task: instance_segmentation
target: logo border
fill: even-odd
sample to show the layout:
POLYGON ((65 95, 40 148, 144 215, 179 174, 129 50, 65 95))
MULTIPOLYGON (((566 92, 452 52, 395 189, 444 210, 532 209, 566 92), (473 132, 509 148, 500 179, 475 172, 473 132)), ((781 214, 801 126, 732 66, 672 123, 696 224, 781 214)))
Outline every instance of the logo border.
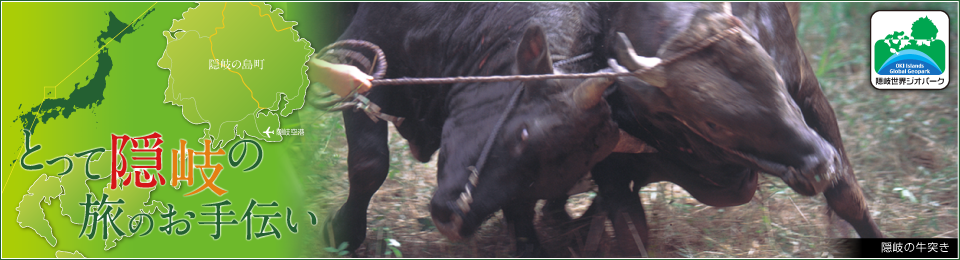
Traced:
POLYGON ((868 60, 868 69, 864 71, 868 73, 868 77, 869 84, 878 90, 942 90, 947 88, 951 82, 951 77, 949 68, 951 64, 950 53, 949 51, 951 46, 950 37, 945 40, 945 44, 947 48, 946 56, 946 63, 948 70, 943 72, 946 73, 946 83, 941 88, 914 88, 892 87, 886 87, 882 88, 875 85, 875 81, 873 80, 874 52, 873 53, 874 43, 872 42, 873 18, 878 12, 940 12, 947 16, 948 20, 948 35, 953 25, 949 15, 950 14, 943 10, 876 10, 870 15, 869 30, 870 34, 868 37, 868 52, 870 56, 868 60))

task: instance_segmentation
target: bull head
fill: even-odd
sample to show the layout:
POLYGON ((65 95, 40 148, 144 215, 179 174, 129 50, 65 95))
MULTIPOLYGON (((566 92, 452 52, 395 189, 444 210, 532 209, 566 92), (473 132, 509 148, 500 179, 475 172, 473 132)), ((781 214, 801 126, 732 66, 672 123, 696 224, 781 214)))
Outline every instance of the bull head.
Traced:
POLYGON ((625 91, 634 102, 647 102, 652 115, 668 115, 669 120, 654 120, 663 129, 685 134, 691 147, 686 148, 709 160, 734 161, 780 177, 800 194, 813 195, 823 191, 836 180, 839 164, 836 149, 806 125, 798 107, 790 97, 772 59, 744 28, 742 22, 730 14, 729 3, 719 4, 703 4, 690 21, 688 26, 662 44, 656 55, 673 61, 666 63, 657 58, 637 56, 632 44, 623 33, 619 34, 620 40, 617 44, 617 57, 629 70, 636 71, 639 79, 659 90, 658 96, 667 99, 653 101, 642 95, 650 91, 638 91, 637 84, 626 83, 625 91), (712 37, 732 31, 736 32, 701 49, 689 51, 712 37))
MULTIPOLYGON (((445 126, 438 163, 438 187, 430 205, 431 215, 440 232, 453 241, 472 235, 483 221, 502 207, 520 200, 530 200, 532 195, 561 197, 586 174, 593 165, 609 154, 617 143, 619 133, 615 123, 610 119, 610 108, 603 99, 603 92, 614 82, 609 79, 575 80, 558 80, 497 83, 504 86, 481 86, 477 88, 524 88, 516 106, 505 118, 500 129, 492 129, 505 106, 485 112, 495 116, 484 119, 482 123, 463 120, 463 115, 451 114, 445 126), (495 134, 486 162, 476 166, 479 151, 492 130, 495 134), (465 137, 463 132, 454 133, 454 128, 464 131, 476 131, 475 135, 465 137), (468 153, 463 151, 476 149, 477 153, 468 153)), ((515 53, 513 74, 554 74, 545 33, 537 25, 525 30, 515 53)))

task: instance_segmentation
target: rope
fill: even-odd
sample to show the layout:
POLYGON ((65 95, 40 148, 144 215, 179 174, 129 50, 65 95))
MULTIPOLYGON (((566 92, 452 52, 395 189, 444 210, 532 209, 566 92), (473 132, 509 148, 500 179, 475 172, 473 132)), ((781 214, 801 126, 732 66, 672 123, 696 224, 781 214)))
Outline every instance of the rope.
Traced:
POLYGON ((373 86, 394 85, 421 84, 441 84, 464 83, 480 83, 514 81, 527 81, 557 79, 578 79, 600 77, 610 77, 635 76, 636 72, 596 72, 594 73, 559 74, 522 75, 496 76, 470 76, 450 77, 428 78, 406 78, 384 79, 376 79, 370 82, 373 86))
POLYGON ((588 52, 583 54, 569 58, 557 61, 553 63, 554 68, 555 67, 563 67, 567 65, 581 61, 586 59, 592 57, 593 53, 592 52, 588 52))
POLYGON ((486 140, 479 156, 475 164, 467 167, 468 174, 468 181, 464 186, 464 190, 456 202, 456 204, 460 209, 459 215, 462 217, 470 211, 470 205, 473 201, 472 194, 472 190, 477 187, 479 179, 479 175, 483 167, 498 133, 502 127, 510 113, 518 102, 524 87, 520 86, 515 91, 509 101, 508 105, 502 113, 486 140))
POLYGON ((327 54, 331 50, 337 48, 351 47, 356 48, 361 48, 369 50, 373 52, 375 61, 376 61, 375 71, 370 75, 375 78, 381 78, 385 76, 387 68, 387 63, 383 51, 376 45, 370 42, 359 40, 348 39, 338 41, 326 46, 318 52, 322 55, 327 54))
POLYGON ((476 172, 480 173, 484 165, 495 138, 505 121, 509 114, 513 109, 519 99, 521 92, 522 94, 523 86, 517 88, 504 111, 494 126, 493 129, 485 142, 484 146, 478 159, 475 166, 476 172))
MULTIPOLYGON (((332 63, 339 63, 348 64, 351 60, 359 64, 358 68, 368 68, 372 69, 372 61, 365 56, 360 52, 348 49, 336 48, 337 49, 332 49, 324 53, 319 53, 314 57, 321 60, 326 60, 332 63), (331 62, 331 60, 335 60, 338 62, 331 62)), ((367 73, 372 73, 371 71, 367 71, 367 73)))

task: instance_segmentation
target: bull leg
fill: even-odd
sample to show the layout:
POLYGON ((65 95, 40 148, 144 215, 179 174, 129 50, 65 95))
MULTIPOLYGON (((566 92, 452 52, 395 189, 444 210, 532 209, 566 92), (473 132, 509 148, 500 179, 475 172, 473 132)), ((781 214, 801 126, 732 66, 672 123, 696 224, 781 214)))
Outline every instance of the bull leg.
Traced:
POLYGON ((519 257, 541 257, 544 255, 533 223, 535 211, 535 206, 536 200, 516 200, 502 208, 503 214, 509 225, 513 227, 516 240, 516 250, 515 255, 519 257))
POLYGON ((367 210, 371 197, 381 186, 388 174, 389 162, 389 155, 387 133, 387 123, 382 120, 376 123, 372 121, 362 112, 344 111, 343 114, 349 150, 348 154, 349 192, 347 200, 337 212, 332 221, 332 225, 324 225, 323 237, 326 245, 336 247, 344 242, 348 243, 347 250, 352 251, 358 248, 365 238, 367 221, 367 210), (333 244, 329 243, 331 233, 327 229, 332 227, 333 244))
POLYGON ((871 216, 861 189, 854 176, 851 170, 847 170, 843 177, 833 186, 824 191, 824 195, 830 208, 840 217, 852 225, 861 238, 881 238, 883 236, 871 216))
MULTIPOLYGON (((647 257, 646 247, 650 243, 646 243, 649 238, 649 228, 646 221, 644 208, 639 198, 634 202, 621 206, 621 208, 610 216, 615 229, 616 237, 619 245, 624 252, 624 256, 640 256, 647 257)), ((639 197, 635 193, 632 197, 639 197)))
POLYGON ((608 213, 608 217, 613 223, 617 242, 625 256, 641 256, 641 245, 644 249, 649 243, 649 229, 646 222, 645 213, 637 192, 643 183, 637 183, 634 191, 629 187, 631 179, 646 179, 644 178, 630 178, 638 172, 626 172, 625 169, 636 169, 632 166, 630 154, 613 154, 595 165, 592 171, 594 179, 599 188, 599 197, 602 197, 601 207, 608 213))

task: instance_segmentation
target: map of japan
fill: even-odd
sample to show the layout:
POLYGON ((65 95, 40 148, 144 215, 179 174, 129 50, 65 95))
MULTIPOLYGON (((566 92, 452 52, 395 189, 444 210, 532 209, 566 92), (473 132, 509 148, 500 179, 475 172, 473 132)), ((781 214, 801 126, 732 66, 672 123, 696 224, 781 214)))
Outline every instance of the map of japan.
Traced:
POLYGON ((171 70, 164 101, 182 107, 183 115, 191 124, 209 124, 200 139, 213 139, 213 148, 221 148, 235 138, 249 136, 268 141, 280 141, 282 136, 265 134, 270 129, 280 129, 280 116, 285 117, 302 107, 308 83, 305 63, 314 50, 305 39, 301 39, 293 27, 297 22, 284 21, 280 15, 282 11, 261 3, 239 2, 223 3, 201 3, 196 7, 184 12, 183 19, 175 20, 169 30, 162 33, 167 38, 167 47, 158 64, 161 68, 171 70))
MULTIPOLYGON (((109 149, 101 152, 93 153, 89 165, 85 157, 65 156, 76 171, 62 174, 53 173, 63 171, 54 167, 47 167, 44 173, 39 175, 23 196, 16 209, 18 213, 16 220, 20 227, 32 229, 52 247, 58 245, 58 239, 49 220, 56 220, 57 215, 66 216, 73 225, 84 225, 86 218, 84 208, 67 206, 83 201, 88 194, 96 201, 104 197, 93 194, 91 187, 103 187, 108 178, 89 179, 84 170, 101 173, 110 171, 109 149), (53 200, 60 200, 60 213, 43 211, 42 204, 51 205, 53 200), (107 154, 105 161, 102 154, 107 154)), ((111 42, 120 43, 124 36, 139 31, 138 24, 148 18, 155 9, 150 8, 136 20, 130 23, 121 22, 113 12, 106 13, 110 20, 106 30, 96 37, 97 47, 102 49, 96 53, 96 70, 92 78, 88 76, 85 84, 75 83, 73 92, 67 97, 51 99, 26 111, 18 117, 24 130, 36 132, 38 126, 61 116, 65 120, 81 109, 90 109, 101 105, 104 100, 104 92, 107 87, 107 79, 114 67, 107 44, 111 42)), ((150 193, 156 189, 117 189, 101 188, 103 191, 97 193, 112 196, 114 200, 120 199, 131 202, 123 206, 127 213, 115 215, 117 225, 127 226, 134 220, 131 216, 139 212, 152 214, 162 202, 150 199, 150 193)), ((117 246, 117 241, 134 235, 103 232, 104 250, 109 250, 117 246)), ((57 254, 81 256, 80 253, 63 252, 57 254)), ((59 233, 61 237, 74 238, 76 237, 59 233)))

